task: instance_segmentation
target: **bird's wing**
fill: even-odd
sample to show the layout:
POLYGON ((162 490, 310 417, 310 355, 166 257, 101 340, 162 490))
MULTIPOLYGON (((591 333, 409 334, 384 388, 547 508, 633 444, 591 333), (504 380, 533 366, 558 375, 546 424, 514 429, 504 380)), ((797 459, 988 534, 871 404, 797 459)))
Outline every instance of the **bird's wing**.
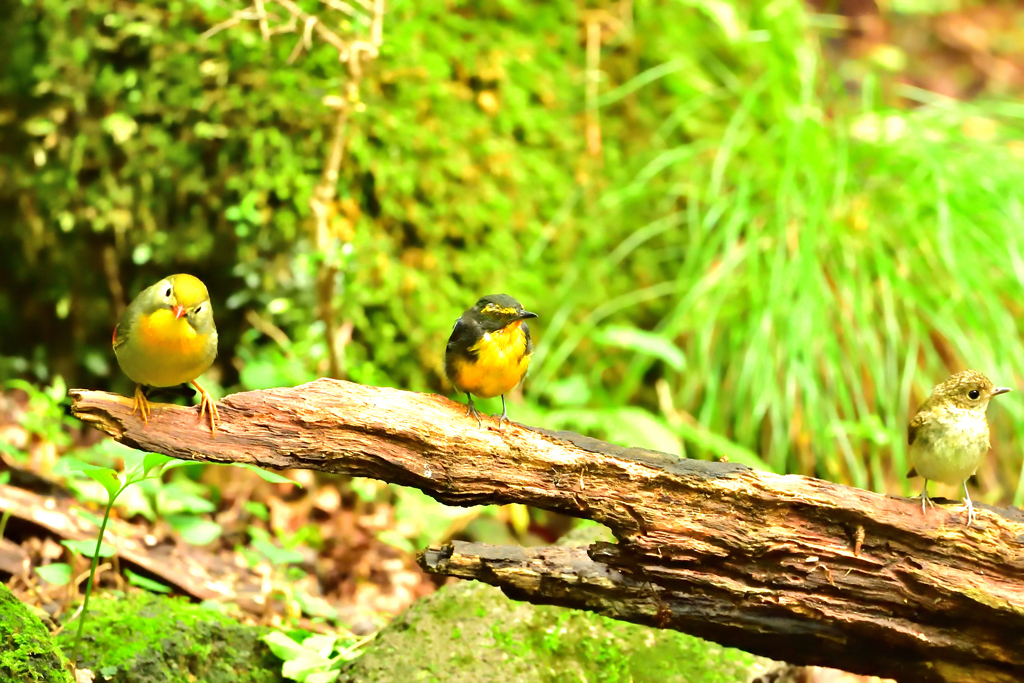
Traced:
MULTIPOLYGON (((466 346, 476 340, 477 333, 472 324, 460 317, 453 326, 449 340, 446 347, 447 350, 453 350, 460 345, 466 346)), ((467 348, 466 353, 470 353, 467 348)))
MULTIPOLYGON (((929 398, 919 409, 908 425, 908 445, 912 446, 915 442, 919 429, 922 426, 931 407, 931 401, 929 398)), ((913 465, 905 477, 912 478, 919 476, 913 465)))
POLYGON ((112 346, 115 351, 124 344, 126 343, 129 337, 127 324, 124 323, 124 315, 115 327, 112 340, 112 346))
POLYGON ((931 411, 934 397, 931 396, 921 404, 917 412, 911 420, 908 426, 908 445, 913 445, 916 439, 917 433, 924 422, 926 415, 931 411))
POLYGON ((924 420, 924 414, 922 410, 916 414, 909 424, 908 429, 908 445, 913 445, 916 438, 917 432, 924 420))

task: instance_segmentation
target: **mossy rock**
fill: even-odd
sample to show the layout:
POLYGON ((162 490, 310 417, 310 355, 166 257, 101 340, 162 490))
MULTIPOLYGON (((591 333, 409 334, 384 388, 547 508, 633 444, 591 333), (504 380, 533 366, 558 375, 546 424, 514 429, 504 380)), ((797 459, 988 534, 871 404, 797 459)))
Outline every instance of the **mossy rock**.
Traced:
POLYGON ((4 586, 0 583, 0 682, 15 681, 19 683, 74 683, 67 661, 53 641, 48 630, 39 619, 4 586))
MULTIPOLYGON (((387 627, 361 657, 346 668, 339 679, 342 683, 374 683, 432 681, 447 683, 576 681, 649 683, 748 682, 776 664, 768 660, 673 631, 655 629, 613 620, 593 613, 550 606, 539 606, 507 599, 499 589, 477 582, 463 582, 445 587, 414 604, 387 627)), ((597 526, 573 531, 561 544, 573 545, 611 539, 606 529, 597 526)))
MULTIPOLYGON (((102 595, 91 601, 79 653, 79 667, 93 670, 97 683, 275 683, 282 681, 280 673, 281 664, 260 639, 264 630, 241 624, 220 612, 180 599, 142 593, 102 595)), ((66 653, 71 653, 77 629, 77 621, 70 621, 58 638, 66 653)))
POLYGON ((380 634, 372 646, 343 672, 338 680, 344 683, 410 682, 475 683, 494 680, 509 683, 576 681, 651 683, 746 682, 767 671, 772 662, 673 631, 654 629, 609 619, 589 612, 511 601, 499 589, 476 582, 464 582, 444 587, 413 605, 380 634))

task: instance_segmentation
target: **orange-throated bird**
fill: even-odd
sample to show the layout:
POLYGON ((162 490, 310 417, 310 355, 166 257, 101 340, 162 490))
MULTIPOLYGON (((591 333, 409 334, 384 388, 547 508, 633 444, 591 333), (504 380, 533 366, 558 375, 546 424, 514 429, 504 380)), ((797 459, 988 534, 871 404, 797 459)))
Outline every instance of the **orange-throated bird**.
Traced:
POLYGON ((446 348, 444 371, 458 391, 467 393, 468 400, 467 416, 475 416, 482 427, 480 415, 473 403, 473 395, 482 398, 501 396, 503 409, 498 421, 499 428, 508 418, 504 395, 518 384, 526 374, 533 350, 529 329, 525 320, 539 316, 526 310, 517 300, 505 294, 484 296, 456 321, 446 348))
POLYGON ((133 414, 138 410, 147 425, 150 409, 144 387, 167 387, 190 383, 199 391, 201 398, 199 407, 200 419, 208 412, 212 434, 219 419, 218 411, 208 392, 197 383, 196 379, 211 366, 217 354, 217 334, 207 287, 198 279, 189 274, 176 274, 168 277, 142 291, 125 310, 114 331, 113 348, 119 365, 128 377, 137 383, 133 414))

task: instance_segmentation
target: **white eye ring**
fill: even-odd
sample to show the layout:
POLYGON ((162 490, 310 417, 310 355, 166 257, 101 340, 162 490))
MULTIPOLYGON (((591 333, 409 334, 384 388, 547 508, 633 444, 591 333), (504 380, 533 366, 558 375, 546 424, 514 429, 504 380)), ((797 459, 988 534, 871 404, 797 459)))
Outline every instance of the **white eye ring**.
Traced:
POLYGON ((195 308, 194 311, 195 314, 199 314, 202 310, 203 309, 203 305, 201 304, 195 308))
POLYGON ((164 292, 164 296, 165 298, 169 298, 172 293, 172 289, 169 285, 165 290, 164 292))

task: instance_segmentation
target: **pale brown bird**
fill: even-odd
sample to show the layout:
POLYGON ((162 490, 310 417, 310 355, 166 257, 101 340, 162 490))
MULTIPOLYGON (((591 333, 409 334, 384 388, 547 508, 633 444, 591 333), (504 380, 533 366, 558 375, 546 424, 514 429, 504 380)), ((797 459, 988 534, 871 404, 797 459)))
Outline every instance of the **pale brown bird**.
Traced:
POLYGON ((908 431, 909 456, 912 467, 907 477, 922 476, 925 480, 921 496, 923 513, 926 505, 933 505, 927 493, 927 482, 932 480, 950 484, 964 484, 965 506, 968 526, 974 521, 974 511, 967 487, 967 480, 974 474, 990 447, 986 410, 992 397, 1012 390, 1005 387, 997 387, 982 373, 970 369, 955 374, 934 388, 930 397, 922 404, 910 423, 908 431))

